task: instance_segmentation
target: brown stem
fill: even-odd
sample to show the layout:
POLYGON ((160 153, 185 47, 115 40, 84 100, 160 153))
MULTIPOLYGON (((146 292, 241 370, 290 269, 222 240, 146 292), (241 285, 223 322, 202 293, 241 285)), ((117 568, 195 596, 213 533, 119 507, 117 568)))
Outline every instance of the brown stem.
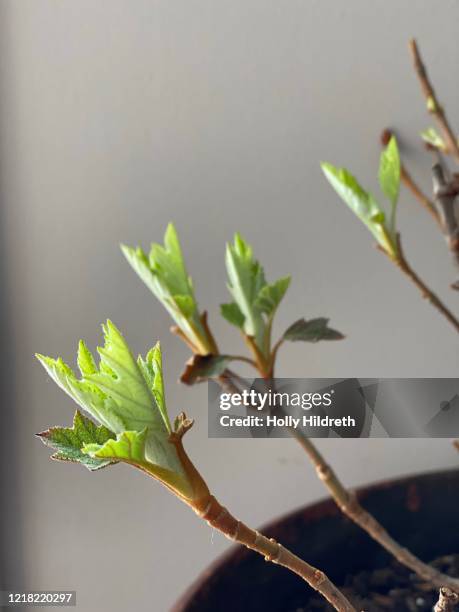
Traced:
POLYGON ((326 462, 324 458, 308 437, 302 435, 298 430, 293 430, 296 432, 295 437, 309 457, 315 468, 319 478, 327 488, 341 511, 358 525, 401 563, 409 568, 422 578, 438 588, 446 585, 455 590, 459 590, 459 580, 443 574, 434 568, 424 563, 405 548, 398 544, 375 518, 361 506, 356 496, 345 488, 334 471, 326 462))
POLYGON ((415 285, 420 290, 422 297, 428 300, 448 321, 455 329, 459 333, 459 321, 447 307, 442 302, 438 297, 422 280, 411 267, 405 257, 402 247, 400 235, 397 236, 398 253, 396 259, 386 254, 415 285))
MULTIPOLYGON (((449 577, 423 562, 395 541, 379 522, 367 511, 361 506, 356 496, 345 488, 334 471, 311 440, 299 429, 292 427, 287 427, 288 431, 303 449, 315 468, 319 478, 327 488, 340 510, 366 532, 401 563, 409 568, 421 577, 436 587, 447 586, 459 591, 459 580, 449 577)), ((273 380, 268 382, 274 387, 273 380)), ((239 389, 235 388, 234 392, 239 393, 239 389)))
POLYGON ((220 504, 213 495, 193 504, 194 511, 212 527, 217 529, 229 539, 237 542, 258 553, 264 557, 266 561, 285 567, 299 576, 318 592, 337 610, 341 612, 357 612, 344 595, 328 578, 322 571, 317 569, 295 555, 273 539, 269 539, 246 525, 232 516, 229 511, 220 504))
POLYGON ((401 166, 401 180, 405 186, 420 203, 429 213, 441 228, 440 218, 434 204, 422 191, 416 183, 403 164, 401 166))
POLYGON ((459 162, 459 147, 457 139, 450 125, 443 108, 439 102, 432 84, 430 80, 425 66, 420 54, 416 41, 412 39, 409 44, 411 54, 414 68, 421 86, 422 91, 426 101, 428 111, 433 115, 442 131, 448 148, 448 152, 454 156, 457 162, 459 162))
MULTIPOLYGON (((441 222, 441 226, 449 249, 453 258, 456 270, 459 270, 459 224, 456 215, 455 207, 456 201, 459 191, 459 183, 457 175, 450 179, 447 179, 443 168, 440 164, 435 164, 432 169, 433 183, 435 202, 441 222)), ((457 281, 451 286, 455 289, 459 289, 459 282, 457 281)))
POLYGON ((447 588, 443 587, 444 588, 440 588, 439 594, 439 598, 434 608, 434 612, 454 612, 454 611, 459 603, 459 598, 458 594, 454 592, 447 588))

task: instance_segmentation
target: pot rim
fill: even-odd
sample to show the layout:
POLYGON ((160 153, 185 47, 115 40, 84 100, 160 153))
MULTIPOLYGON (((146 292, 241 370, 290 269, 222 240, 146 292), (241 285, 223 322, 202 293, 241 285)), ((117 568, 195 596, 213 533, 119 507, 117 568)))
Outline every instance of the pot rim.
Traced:
MULTIPOLYGON (((211 576, 240 555, 249 552, 242 545, 234 543, 201 571, 197 577, 187 588, 170 610, 170 612, 186 612, 187 606, 202 588, 211 576)), ((274 531, 283 523, 301 516, 308 521, 314 521, 326 516, 337 516, 342 514, 331 496, 325 496, 316 501, 286 512, 261 526, 258 530, 262 533, 274 531)), ((437 475, 441 476, 455 473, 459 473, 459 469, 454 467, 441 470, 431 470, 402 475, 389 479, 378 480, 369 484, 359 486, 351 489, 361 501, 374 491, 381 490, 401 485, 408 485, 413 482, 437 475)))

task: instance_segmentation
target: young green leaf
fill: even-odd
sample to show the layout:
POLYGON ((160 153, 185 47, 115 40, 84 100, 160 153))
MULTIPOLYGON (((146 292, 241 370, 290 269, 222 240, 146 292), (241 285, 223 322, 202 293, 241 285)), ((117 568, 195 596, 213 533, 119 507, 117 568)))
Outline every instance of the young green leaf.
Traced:
POLYGON ((115 438, 115 434, 103 426, 97 426, 89 419, 76 410, 74 417, 72 428, 58 427, 53 427, 36 435, 47 445, 56 451, 51 457, 52 459, 79 463, 88 469, 94 471, 107 466, 115 462, 113 459, 101 459, 93 458, 82 452, 82 448, 88 444, 104 445, 108 440, 115 438))
POLYGON ((280 279, 272 284, 266 285, 261 289, 256 298, 255 305, 259 310, 269 316, 272 316, 275 312, 286 292, 290 284, 291 278, 289 275, 280 279))
POLYGON ((389 142, 382 152, 380 157, 379 178, 380 186, 382 191, 392 204, 394 207, 396 204, 399 196, 401 167, 400 158, 396 137, 391 135, 389 142))
POLYGON ((297 341, 316 342, 323 340, 339 340, 344 339, 344 335, 328 326, 328 318, 321 317, 307 321, 303 318, 292 324, 286 331, 283 336, 284 339, 293 342, 297 341))
POLYGON ((244 318, 244 330, 246 334, 255 338, 257 343, 261 347, 263 342, 264 324, 261 312, 255 306, 255 301, 260 291, 266 284, 263 269, 254 257, 252 247, 237 233, 234 238, 234 244, 227 244, 226 255, 226 265, 229 281, 228 288, 233 298, 244 318))
POLYGON ((168 440, 171 428, 165 404, 160 349, 158 345, 148 353, 145 359, 140 357, 136 362, 125 340, 113 323, 109 321, 103 327, 105 342, 104 346, 98 349, 100 360, 98 370, 84 343, 80 343, 79 352, 79 362, 83 375, 81 379, 77 379, 73 371, 62 360, 36 355, 53 379, 85 410, 98 421, 115 434, 121 434, 126 431, 147 431, 144 462, 179 474, 183 472, 175 447, 168 440))
POLYGON ((397 253, 397 246, 385 223, 385 215, 384 211, 372 195, 364 190, 353 175, 349 171, 344 168, 337 168, 328 163, 322 163, 321 166, 325 176, 340 197, 368 228, 379 244, 391 257, 395 257, 397 253))
POLYGON ((447 148, 445 143, 441 136, 438 133, 434 127, 429 127, 421 133, 421 137, 426 143, 440 151, 445 152, 447 148))
POLYGON ((230 302, 232 303, 220 304, 220 310, 221 314, 230 324, 234 325, 240 329, 242 329, 244 325, 245 318, 241 311, 239 307, 235 302, 230 302))
POLYGON ((147 286, 167 310, 175 322, 199 354, 207 354, 212 352, 212 343, 203 325, 194 293, 192 281, 187 272, 177 233, 172 222, 167 228, 164 238, 164 246, 157 244, 152 244, 150 253, 148 257, 139 246, 135 249, 124 245, 121 246, 122 251, 130 264, 147 286))

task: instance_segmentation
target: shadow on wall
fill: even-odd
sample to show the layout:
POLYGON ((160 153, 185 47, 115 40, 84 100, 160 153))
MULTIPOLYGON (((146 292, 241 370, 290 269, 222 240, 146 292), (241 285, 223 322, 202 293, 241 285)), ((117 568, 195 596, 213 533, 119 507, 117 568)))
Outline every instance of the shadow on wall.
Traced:
MULTIPOLYGON (((13 351, 12 292, 7 266, 7 257, 6 190, 5 185, 7 172, 4 165, 6 144, 5 131, 6 118, 3 113, 0 117, 0 292, 0 337, 2 341, 2 354, 0 372, 0 384, 2 403, 0 410, 0 529, 0 590, 20 587, 24 585, 22 533, 22 515, 18 479, 20 472, 19 440, 17 410, 15 399, 15 366, 16 356, 13 351)), ((0 9, 0 22, 3 26, 1 31, 2 49, 0 64, 0 81, 4 86, 8 54, 4 52, 7 45, 5 8, 3 5, 0 9)), ((2 108, 6 106, 5 99, 8 95, 8 87, 2 87, 2 108)))

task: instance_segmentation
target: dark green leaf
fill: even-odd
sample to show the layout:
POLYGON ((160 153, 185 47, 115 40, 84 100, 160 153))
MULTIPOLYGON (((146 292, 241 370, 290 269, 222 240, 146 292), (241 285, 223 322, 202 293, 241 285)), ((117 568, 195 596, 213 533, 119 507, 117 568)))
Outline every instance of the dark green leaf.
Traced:
POLYGON ((52 459, 75 462, 79 463, 92 471, 103 468, 115 462, 113 460, 99 459, 93 458, 81 451, 82 447, 89 443, 102 444, 111 439, 115 439, 115 434, 103 426, 97 426, 80 412, 76 411, 74 417, 72 428, 54 427, 37 435, 39 436, 43 443, 57 451, 52 455, 52 459))
POLYGON ((283 339, 290 341, 296 341, 317 342, 321 340, 340 340, 344 338, 344 335, 328 326, 328 318, 321 317, 307 321, 303 318, 297 321, 288 328, 284 334, 283 339))
POLYGON ((261 311, 269 316, 273 314, 283 298, 289 286, 291 278, 289 275, 278 280, 272 284, 266 285, 261 289, 255 301, 255 306, 261 311))

